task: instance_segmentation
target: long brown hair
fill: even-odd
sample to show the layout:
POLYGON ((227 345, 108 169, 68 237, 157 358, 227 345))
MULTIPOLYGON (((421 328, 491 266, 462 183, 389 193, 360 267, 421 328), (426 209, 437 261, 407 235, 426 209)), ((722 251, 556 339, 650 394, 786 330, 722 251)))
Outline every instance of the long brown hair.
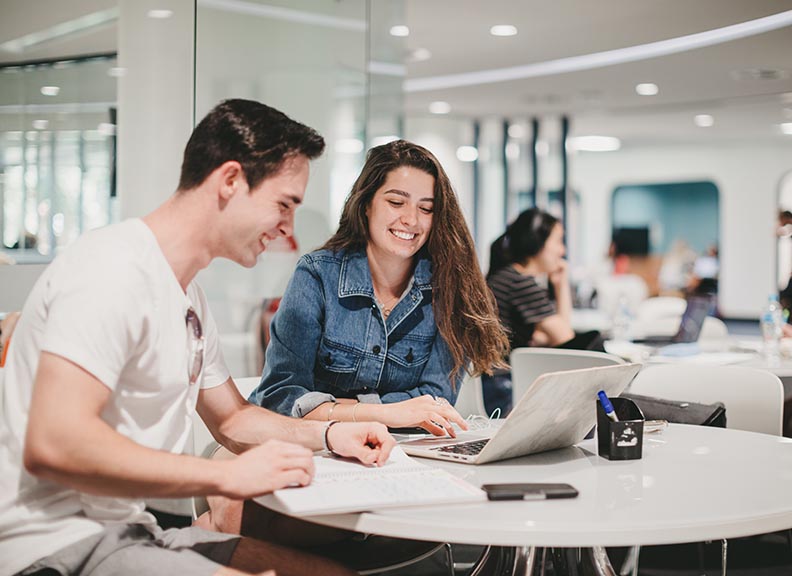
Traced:
POLYGON ((432 304, 438 330, 447 343, 454 361, 451 380, 470 362, 473 374, 490 373, 494 367, 504 367, 503 359, 508 350, 508 340, 499 322, 494 299, 486 284, 480 269, 473 242, 447 174, 433 154, 420 146, 402 139, 370 149, 362 170, 345 202, 337 232, 326 242, 324 248, 336 251, 342 249, 365 249, 369 239, 368 221, 365 213, 376 191, 383 186, 388 174, 399 167, 408 166, 422 171, 434 177, 434 202, 432 228, 424 248, 432 262, 432 304))

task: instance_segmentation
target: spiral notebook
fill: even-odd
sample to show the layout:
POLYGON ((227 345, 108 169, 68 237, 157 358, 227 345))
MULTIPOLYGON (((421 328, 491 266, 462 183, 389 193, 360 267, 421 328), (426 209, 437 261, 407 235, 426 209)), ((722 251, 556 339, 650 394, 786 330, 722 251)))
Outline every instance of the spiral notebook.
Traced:
POLYGON ((381 467, 369 467, 354 461, 321 455, 314 456, 316 471, 313 482, 308 486, 282 489, 255 499, 259 503, 276 511, 295 516, 303 516, 368 511, 382 508, 484 501, 487 497, 482 490, 441 469, 415 461, 408 456, 397 445, 386 464, 381 467))

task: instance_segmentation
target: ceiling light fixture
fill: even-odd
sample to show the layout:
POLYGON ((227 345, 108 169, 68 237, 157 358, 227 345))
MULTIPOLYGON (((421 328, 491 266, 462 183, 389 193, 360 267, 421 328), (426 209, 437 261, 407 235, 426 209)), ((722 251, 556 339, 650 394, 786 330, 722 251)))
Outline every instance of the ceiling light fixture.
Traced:
POLYGON ((155 19, 165 19, 170 18, 173 14, 173 10, 163 9, 152 9, 147 12, 147 17, 155 19))
POLYGON ((694 118, 694 122, 696 126, 700 127, 704 127, 704 128, 713 126, 715 122, 713 116, 708 114, 697 114, 694 118))
POLYGON ((41 94, 45 96, 58 96, 60 89, 58 86, 42 86, 40 90, 41 94))
POLYGON ((524 65, 455 74, 409 79, 404 84, 405 92, 418 92, 509 81, 600 68, 613 65, 644 60, 724 43, 787 27, 792 24, 792 9, 769 16, 716 29, 646 44, 612 50, 524 65))
POLYGON ((37 119, 32 121, 32 127, 37 130, 45 130, 47 129, 49 124, 48 120, 44 119, 37 119))
POLYGON ((780 124, 781 132, 787 135, 792 135, 792 122, 787 122, 789 123, 784 123, 780 124))
POLYGON ((507 37, 516 35, 518 32, 516 27, 512 25, 502 24, 500 25, 495 25, 490 28, 490 34, 494 36, 501 37, 507 37))
POLYGON ((425 61, 430 59, 432 55, 428 49, 424 48, 417 48, 411 52, 408 59, 411 62, 418 62, 425 61))
POLYGON ((459 161, 464 162, 473 162, 477 160, 479 155, 476 147, 472 146, 459 146, 456 151, 456 156, 459 161))
POLYGON ((429 104, 429 111, 433 114, 439 114, 437 115, 448 114, 451 110, 451 106, 448 102, 442 101, 434 101, 429 104))
POLYGON ((618 138, 606 136, 598 136, 592 135, 590 136, 582 136, 570 138, 569 143, 570 148, 576 151, 599 152, 618 151, 621 147, 621 142, 618 138))
POLYGON ((642 96, 653 96, 659 94, 659 88, 656 84, 652 83, 640 83, 635 86, 636 93, 642 96))
POLYGON ((396 37, 408 37, 410 32, 408 26, 404 25, 395 25, 390 28, 390 35, 396 37))

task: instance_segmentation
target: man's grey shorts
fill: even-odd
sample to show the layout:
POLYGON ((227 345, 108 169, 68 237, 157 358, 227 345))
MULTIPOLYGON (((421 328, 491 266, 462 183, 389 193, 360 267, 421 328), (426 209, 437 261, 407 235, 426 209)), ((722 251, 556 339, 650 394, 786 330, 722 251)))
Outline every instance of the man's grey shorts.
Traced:
POLYGON ((122 525, 108 525, 103 532, 80 541, 36 562, 21 572, 19 576, 31 576, 37 574, 85 575, 98 576, 125 574, 142 574, 154 576, 171 576, 185 574, 210 576, 229 563, 239 541, 239 536, 212 532, 194 527, 164 530, 158 529, 154 535, 140 525, 122 525))

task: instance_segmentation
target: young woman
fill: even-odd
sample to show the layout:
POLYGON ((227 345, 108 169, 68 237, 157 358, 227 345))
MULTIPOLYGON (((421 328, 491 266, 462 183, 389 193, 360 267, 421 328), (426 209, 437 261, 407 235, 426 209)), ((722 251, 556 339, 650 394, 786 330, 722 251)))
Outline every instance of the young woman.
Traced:
POLYGON ((466 425, 453 407, 465 369, 470 365, 475 373, 487 372, 502 362, 507 343, 475 255, 473 243, 448 178, 436 158, 423 147, 401 140, 373 148, 343 208, 338 231, 321 249, 302 257, 274 318, 262 381, 250 401, 287 415, 318 420, 375 420, 392 427, 421 427, 435 434, 454 434, 451 424, 466 425))
MULTIPOLYGON (((491 246, 491 259, 487 282, 495 297, 501 322, 509 335, 510 349, 532 346, 561 347, 565 348, 603 350, 601 337, 597 331, 576 335, 571 325, 572 298, 565 257, 564 234, 562 225, 554 216, 533 207, 521 213, 491 246), (546 279, 548 288, 541 287, 538 278, 546 279)), ((508 371, 500 370, 493 376, 483 378, 485 404, 489 412, 499 407, 504 413, 511 409, 511 380, 508 371)))

